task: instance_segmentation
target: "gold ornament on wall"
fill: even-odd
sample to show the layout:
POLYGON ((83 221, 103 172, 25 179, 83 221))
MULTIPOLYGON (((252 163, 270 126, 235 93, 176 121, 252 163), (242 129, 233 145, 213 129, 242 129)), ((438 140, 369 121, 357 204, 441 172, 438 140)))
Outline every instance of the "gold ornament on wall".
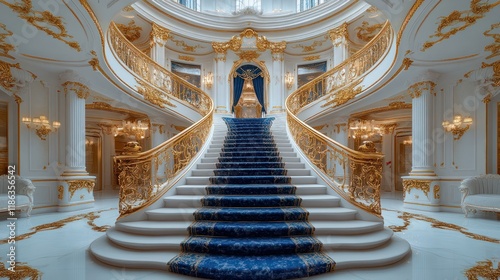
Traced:
POLYGON ((68 186, 68 190, 70 194, 70 199, 72 198, 74 194, 77 190, 86 189, 87 189, 88 193, 91 193, 93 190, 95 185, 95 181, 91 180, 73 180, 71 181, 67 181, 69 188, 68 186))
POLYGON ((142 31, 142 27, 136 25, 135 21, 133 20, 132 20, 127 24, 116 23, 116 25, 121 32, 130 42, 134 42, 135 40, 139 39, 141 35, 140 32, 142 31))
POLYGON ((99 67, 99 61, 96 54, 95 50, 93 50, 89 53, 91 53, 92 57, 90 61, 88 62, 91 67, 92 67, 93 71, 97 71, 99 67))
POLYGON ((492 260, 487 260, 485 261, 480 261, 476 263, 476 265, 470 268, 465 271, 465 275, 467 276, 467 279, 500 279, 500 262, 496 261, 495 265, 492 260))
POLYGON ((12 75, 11 68, 21 69, 19 63, 15 64, 11 64, 0 60, 0 86, 4 88, 9 91, 12 91, 16 85, 16 81, 14 77, 12 75))
POLYGON ((260 56, 260 53, 259 53, 255 51, 243 51, 238 54, 240 58, 241 59, 248 62, 252 61, 256 59, 260 56))
POLYGON ((0 3, 5 5, 11 9, 19 18, 24 19, 26 23, 31 25, 37 29, 58 40, 65 43, 72 48, 80 52, 81 48, 78 42, 69 40, 74 37, 68 34, 66 28, 63 23, 63 17, 55 15, 51 12, 47 10, 39 11, 34 10, 32 0, 27 0, 17 1, 13 3, 10 3, 4 0, 0 0, 0 3))
POLYGON ((489 1, 475 0, 470 1, 470 10, 461 11, 455 10, 448 15, 441 18, 437 30, 428 38, 437 38, 437 39, 428 41, 423 44, 421 51, 425 51, 436 44, 449 38, 475 24, 478 20, 482 18, 492 9, 500 4, 500 1, 496 1, 491 4, 489 1))
POLYGON ((292 47, 293 48, 300 48, 302 49, 302 53, 306 53, 315 51, 317 47, 322 46, 324 42, 325 43, 328 38, 326 35, 324 40, 315 40, 311 45, 305 46, 301 44, 298 44, 292 47))
POLYGON ((403 179, 403 196, 407 195, 405 194, 410 194, 412 189, 414 189, 421 190, 427 197, 430 190, 430 186, 431 182, 430 180, 425 180, 407 179, 403 179))
POLYGON ((361 25, 361 26, 355 28, 357 38, 363 41, 368 42, 375 37, 375 36, 382 27, 384 23, 379 23, 371 25, 366 21, 363 21, 361 25))
POLYGON ((194 57, 185 55, 180 55, 177 57, 181 60, 188 61, 194 61, 195 59, 194 57))
POLYGON ((302 59, 305 61, 312 61, 320 59, 320 55, 315 55, 313 56, 307 56, 302 59))
POLYGON ((193 46, 189 45, 185 42, 181 40, 177 40, 172 37, 171 36, 170 40, 176 44, 174 45, 181 47, 183 51, 190 52, 197 52, 195 51, 199 48, 204 48, 203 46, 199 45, 195 45, 193 46))
POLYGON ((414 84, 409 87, 408 90, 409 95, 413 98, 418 98, 422 95, 422 91, 427 91, 431 94, 435 96, 436 94, 435 88, 436 84, 434 82, 430 81, 422 81, 414 84))
POLYGON ((439 185, 435 185, 433 190, 434 198, 435 199, 440 199, 440 187, 439 185))

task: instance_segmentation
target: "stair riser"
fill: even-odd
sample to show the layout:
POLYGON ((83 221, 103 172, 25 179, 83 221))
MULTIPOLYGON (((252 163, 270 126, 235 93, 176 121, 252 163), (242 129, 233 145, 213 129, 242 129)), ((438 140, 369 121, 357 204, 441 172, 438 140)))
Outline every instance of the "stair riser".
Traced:
MULTIPOLYGON (((316 184, 317 180, 316 177, 310 176, 291 176, 291 184, 316 184)), ((186 184, 191 185, 206 185, 211 184, 209 177, 187 177, 186 180, 186 184)))

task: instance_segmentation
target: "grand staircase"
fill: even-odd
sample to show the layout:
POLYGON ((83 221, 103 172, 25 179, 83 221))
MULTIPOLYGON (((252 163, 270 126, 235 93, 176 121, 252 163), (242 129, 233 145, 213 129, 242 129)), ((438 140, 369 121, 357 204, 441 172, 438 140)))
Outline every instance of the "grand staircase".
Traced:
MULTIPOLYGON (((203 278, 218 279, 283 279, 300 278, 341 269, 389 265, 401 259, 411 250, 407 242, 394 236, 390 229, 385 228, 382 221, 361 220, 356 209, 340 207, 341 199, 327 193, 327 187, 317 183, 317 179, 296 154, 286 133, 284 115, 273 118, 251 120, 227 119, 227 125, 219 116, 214 119, 214 135, 209 148, 184 185, 176 187, 175 195, 164 197, 164 207, 148 210, 146 220, 127 222, 119 222, 102 237, 92 243, 90 249, 96 258, 108 264, 120 267, 166 269, 166 279, 179 279, 177 273, 203 278)), ((326 279, 330 277, 328 273, 317 277, 326 279)))

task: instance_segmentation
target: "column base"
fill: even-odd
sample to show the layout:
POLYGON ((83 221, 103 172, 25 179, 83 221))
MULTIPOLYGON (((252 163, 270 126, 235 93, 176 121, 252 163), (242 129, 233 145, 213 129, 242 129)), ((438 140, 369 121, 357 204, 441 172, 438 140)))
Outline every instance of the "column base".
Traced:
POLYGON ((58 207, 57 211, 63 212, 72 211, 90 208, 94 207, 94 195, 93 191, 95 184, 96 176, 64 176, 63 174, 64 178, 59 181, 59 185, 57 189, 58 193, 58 207))
POLYGON ((439 178, 435 175, 433 176, 406 176, 402 177, 403 181, 403 185, 404 207, 409 209, 413 209, 427 211, 431 211, 435 212, 440 211, 440 193, 439 178))

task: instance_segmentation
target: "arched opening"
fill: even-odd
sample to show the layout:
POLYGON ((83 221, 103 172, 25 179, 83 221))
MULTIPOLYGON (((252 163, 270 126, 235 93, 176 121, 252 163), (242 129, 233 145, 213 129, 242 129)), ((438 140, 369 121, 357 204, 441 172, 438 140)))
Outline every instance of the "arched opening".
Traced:
POLYGON ((238 67, 233 74, 233 85, 232 112, 239 118, 257 118, 262 116, 262 113, 267 113, 265 108, 266 104, 264 94, 264 74, 261 68, 254 65, 248 64, 238 67))

